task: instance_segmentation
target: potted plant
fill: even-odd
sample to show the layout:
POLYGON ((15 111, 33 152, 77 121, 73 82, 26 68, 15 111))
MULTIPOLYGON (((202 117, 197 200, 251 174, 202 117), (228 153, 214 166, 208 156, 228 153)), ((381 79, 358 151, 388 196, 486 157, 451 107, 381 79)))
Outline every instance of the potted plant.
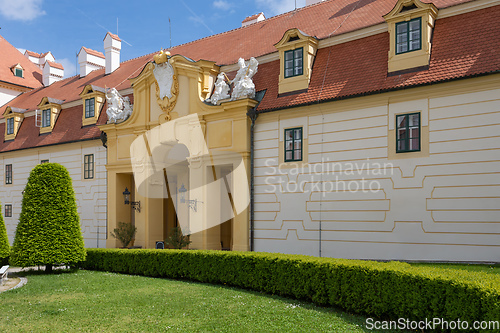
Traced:
POLYGON ((175 249, 181 249, 188 246, 191 242, 188 236, 184 236, 180 227, 175 227, 171 229, 170 236, 166 239, 165 244, 170 246, 175 249))
POLYGON ((129 223, 122 222, 118 222, 118 227, 116 228, 111 232, 111 236, 117 239, 122 243, 123 247, 123 248, 127 248, 128 246, 134 238, 137 228, 133 226, 129 223))

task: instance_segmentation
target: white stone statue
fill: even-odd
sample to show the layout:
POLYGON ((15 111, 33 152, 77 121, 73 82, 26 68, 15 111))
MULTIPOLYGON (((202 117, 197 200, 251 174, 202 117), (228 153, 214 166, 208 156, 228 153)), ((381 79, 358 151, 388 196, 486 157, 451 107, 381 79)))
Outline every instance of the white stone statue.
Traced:
POLYGON ((243 58, 238 59, 239 69, 235 77, 232 81, 233 85, 233 90, 231 98, 232 101, 237 99, 244 98, 255 98, 255 85, 252 80, 253 76, 257 73, 258 67, 258 61, 253 57, 249 59, 249 63, 247 66, 243 58))
POLYGON ((133 105, 130 104, 130 99, 128 96, 124 96, 126 97, 123 97, 124 109, 123 109, 125 117, 125 119, 127 119, 131 116, 133 109, 133 105))
POLYGON ((120 120, 125 121, 132 113, 133 108, 128 97, 123 98, 115 88, 111 88, 106 92, 106 96, 108 107, 106 112, 108 117, 108 123, 116 123, 120 120))
POLYGON ((215 82, 215 87, 214 91, 212 95, 208 100, 210 102, 214 105, 217 105, 220 100, 226 99, 230 97, 229 92, 230 89, 228 84, 226 83, 225 78, 225 72, 220 72, 222 73, 218 74, 216 84, 215 82))
POLYGON ((238 62, 239 68, 234 79, 230 82, 234 84, 243 79, 246 74, 247 68, 247 66, 243 58, 239 58, 238 62))

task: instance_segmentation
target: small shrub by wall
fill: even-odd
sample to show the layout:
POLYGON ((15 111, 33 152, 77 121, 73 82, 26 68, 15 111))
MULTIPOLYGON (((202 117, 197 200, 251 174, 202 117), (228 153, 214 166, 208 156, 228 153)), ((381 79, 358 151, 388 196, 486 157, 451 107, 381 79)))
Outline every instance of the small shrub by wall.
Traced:
POLYGON ((370 261, 350 260, 266 253, 184 250, 131 250, 109 249, 87 249, 87 259, 82 264, 82 268, 148 276, 191 280, 210 283, 226 284, 314 302, 321 305, 335 306, 353 312, 381 318, 421 320, 433 318, 442 318, 449 321, 459 319, 467 322, 500 320, 500 277, 495 274, 449 270, 425 267, 413 267, 406 263, 396 262, 383 263, 370 261))
POLYGON ((10 251, 10 247, 8 238, 5 225, 3 218, 2 211, 2 206, 0 203, 0 266, 2 266, 8 264, 10 251))
POLYGON ((16 231, 10 259, 11 265, 23 267, 41 265, 47 265, 50 271, 51 264, 76 263, 84 260, 86 255, 77 207, 71 178, 66 168, 56 163, 45 163, 35 166, 31 171, 23 194, 22 209, 16 231))

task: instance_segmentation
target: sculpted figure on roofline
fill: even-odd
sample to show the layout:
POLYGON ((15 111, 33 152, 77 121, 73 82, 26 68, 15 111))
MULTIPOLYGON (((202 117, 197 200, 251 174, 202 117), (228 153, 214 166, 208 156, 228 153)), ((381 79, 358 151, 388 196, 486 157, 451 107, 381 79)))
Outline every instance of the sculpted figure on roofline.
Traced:
POLYGON ((108 117, 108 123, 116 123, 120 121, 125 121, 130 117, 132 113, 133 107, 130 103, 129 97, 122 97, 118 91, 114 88, 106 90, 106 96, 108 107, 106 112, 108 117))
POLYGON ((228 82, 233 86, 231 97, 229 94, 230 87, 226 82, 226 75, 223 71, 218 75, 213 94, 207 101, 212 103, 214 105, 220 104, 221 101, 230 97, 231 102, 232 101, 243 98, 255 98, 255 85, 252 79, 258 70, 258 61, 252 56, 247 64, 243 58, 239 58, 238 62, 239 68, 234 79, 228 82))

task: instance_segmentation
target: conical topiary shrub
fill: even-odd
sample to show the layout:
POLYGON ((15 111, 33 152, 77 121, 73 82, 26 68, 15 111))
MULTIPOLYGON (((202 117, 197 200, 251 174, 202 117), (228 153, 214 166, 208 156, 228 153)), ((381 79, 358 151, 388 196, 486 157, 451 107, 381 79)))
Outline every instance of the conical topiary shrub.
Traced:
POLYGON ((10 261, 12 265, 24 267, 39 265, 46 265, 46 270, 50 272, 53 264, 72 264, 85 260, 86 255, 72 183, 69 173, 63 166, 55 163, 44 163, 36 166, 31 172, 23 196, 22 209, 14 240, 10 261))
POLYGON ((10 252, 10 247, 7 234, 6 229, 3 218, 2 211, 2 207, 0 203, 0 266, 7 264, 10 252))

